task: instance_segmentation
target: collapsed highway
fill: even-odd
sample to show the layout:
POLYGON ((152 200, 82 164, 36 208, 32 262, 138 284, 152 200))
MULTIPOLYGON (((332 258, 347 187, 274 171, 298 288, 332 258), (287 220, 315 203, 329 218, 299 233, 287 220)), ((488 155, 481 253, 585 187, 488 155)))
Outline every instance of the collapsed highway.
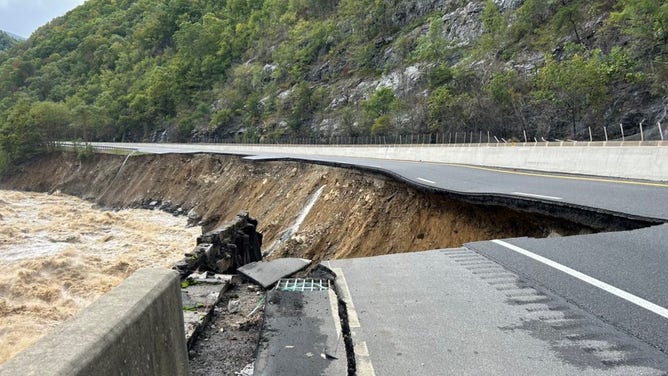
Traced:
POLYGON ((46 190, 60 189, 112 207, 152 206, 192 215, 193 221, 211 229, 242 207, 258 217, 270 242, 280 240, 316 189, 325 188, 299 230, 287 239, 274 257, 295 256, 321 260, 345 282, 340 295, 357 319, 351 326, 358 374, 534 374, 538 371, 551 374, 665 374, 668 324, 661 308, 668 306, 662 286, 668 283, 660 265, 665 265, 668 209, 662 204, 668 187, 660 182, 645 182, 420 163, 343 158, 261 155, 234 168, 228 157, 166 155, 161 158, 184 164, 172 174, 152 156, 136 156, 124 161, 119 157, 95 156, 91 163, 62 159, 54 175, 40 175, 40 171, 54 170, 45 160, 35 162, 6 183, 14 188, 46 190), (344 171, 322 165, 346 166, 344 171), (279 170, 290 172, 276 179, 279 170), (399 184, 380 175, 404 181, 399 184), (104 161, 105 171, 95 170, 104 161), (101 193, 96 185, 109 187, 101 193))

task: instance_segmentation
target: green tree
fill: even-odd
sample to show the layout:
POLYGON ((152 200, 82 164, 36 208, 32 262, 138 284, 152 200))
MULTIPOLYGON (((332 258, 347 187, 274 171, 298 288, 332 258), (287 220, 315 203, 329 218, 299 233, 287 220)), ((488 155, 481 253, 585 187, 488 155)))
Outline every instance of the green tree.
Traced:
POLYGON ((628 33, 637 38, 633 41, 634 45, 644 53, 648 53, 652 51, 666 54, 668 50, 668 5, 665 1, 647 0, 621 0, 617 2, 619 9, 611 14, 610 23, 614 25, 621 25, 628 33))
POLYGON ((573 33, 579 45, 583 42, 580 33, 579 26, 585 17, 584 11, 585 7, 583 3, 577 0, 559 0, 559 4, 560 6, 554 16, 554 25, 557 31, 568 30, 573 33))
POLYGON ((33 154, 47 149, 53 142, 62 138, 70 121, 69 109, 63 103, 46 102, 33 102, 33 98, 21 95, 13 106, 6 111, 6 116, 0 129, 0 147, 6 154, 6 158, 12 161, 16 161, 33 154))
POLYGON ((600 52, 596 50, 593 55, 588 58, 577 53, 570 59, 559 62, 547 55, 545 66, 539 70, 534 81, 536 88, 534 95, 536 99, 551 104, 558 118, 563 122, 571 125, 571 137, 576 138, 578 134, 578 129, 587 128, 583 121, 588 117, 591 121, 595 120, 603 107, 609 100, 608 85, 608 77, 602 67, 600 52))
POLYGON ((367 100, 362 103, 365 113, 373 119, 374 119, 387 114, 392 110, 397 101, 397 99, 392 88, 384 87, 376 90, 367 100))
POLYGON ((53 141, 60 140, 66 135, 67 128, 71 121, 70 111, 64 103, 58 103, 46 101, 42 102, 32 103, 26 124, 29 129, 40 129, 39 138, 34 141, 43 145, 53 141))
POLYGON ((483 33, 479 44, 484 51, 491 51, 495 52, 498 50, 503 48, 503 43, 505 35, 507 23, 496 4, 493 0, 486 0, 484 6, 482 15, 483 29, 483 33))

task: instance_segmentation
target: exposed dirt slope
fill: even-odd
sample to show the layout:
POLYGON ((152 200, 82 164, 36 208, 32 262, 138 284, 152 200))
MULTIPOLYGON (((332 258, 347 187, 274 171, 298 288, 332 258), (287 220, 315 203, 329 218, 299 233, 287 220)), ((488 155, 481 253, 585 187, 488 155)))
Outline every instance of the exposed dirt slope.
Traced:
POLYGON ((438 194, 422 192, 386 177, 352 170, 295 162, 249 162, 233 156, 209 155, 153 155, 131 156, 123 166, 125 156, 97 155, 80 162, 71 153, 43 155, 21 166, 19 171, 3 180, 1 187, 24 190, 51 191, 58 190, 94 201, 104 206, 116 208, 147 206, 156 202, 185 214, 189 211, 209 228, 234 216, 241 210, 247 210, 260 221, 259 230, 265 234, 265 248, 274 242, 286 228, 290 228, 313 193, 323 186, 323 192, 299 230, 278 248, 274 256, 289 255, 317 259, 346 258, 459 246, 466 242, 486 239, 521 236, 542 237, 556 233, 566 235, 590 230, 565 222, 534 214, 521 213, 501 207, 473 205, 452 201, 438 194))

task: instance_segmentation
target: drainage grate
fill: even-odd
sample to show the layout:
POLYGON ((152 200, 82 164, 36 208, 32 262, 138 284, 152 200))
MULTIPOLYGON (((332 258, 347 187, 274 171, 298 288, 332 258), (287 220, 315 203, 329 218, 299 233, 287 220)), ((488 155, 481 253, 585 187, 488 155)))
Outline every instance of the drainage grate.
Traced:
POLYGON ((325 291, 330 289, 330 280, 324 279, 313 279, 293 278, 288 279, 281 279, 277 284, 275 289, 282 291, 293 291, 297 292, 314 291, 325 291))

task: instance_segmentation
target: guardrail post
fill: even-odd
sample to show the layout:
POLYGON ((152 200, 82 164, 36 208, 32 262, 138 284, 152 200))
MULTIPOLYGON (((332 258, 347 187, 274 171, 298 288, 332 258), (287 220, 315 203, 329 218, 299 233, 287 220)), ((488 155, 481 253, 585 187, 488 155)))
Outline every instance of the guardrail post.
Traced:
POLYGON ((590 142, 594 141, 593 140, 591 127, 588 127, 590 142))
POLYGON ((621 134, 622 138, 622 142, 626 141, 625 140, 623 127, 622 123, 618 124, 620 125, 621 134))
POLYGON ((644 118, 643 121, 641 121, 639 125, 641 137, 641 142, 645 141, 644 140, 644 136, 643 127, 644 118))
POLYGON ((605 141, 607 144, 608 139, 607 128, 605 125, 604 128, 605 141))

